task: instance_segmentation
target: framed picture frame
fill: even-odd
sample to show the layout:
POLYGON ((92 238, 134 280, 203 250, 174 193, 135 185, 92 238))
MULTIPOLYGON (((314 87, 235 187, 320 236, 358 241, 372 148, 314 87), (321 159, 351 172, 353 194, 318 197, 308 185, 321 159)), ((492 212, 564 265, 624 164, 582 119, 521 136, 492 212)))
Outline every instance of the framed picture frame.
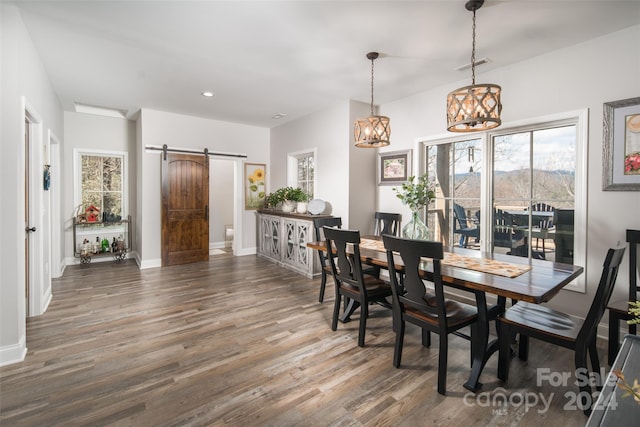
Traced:
POLYGON ((264 205, 266 194, 266 164, 258 163, 245 163, 244 168, 244 182, 245 204, 245 210, 256 210, 260 208, 264 205))
POLYGON ((640 191, 640 97, 603 103, 603 191, 640 191))
POLYGON ((404 150, 389 152, 378 153, 378 165, 377 169, 378 185, 399 185, 406 181, 410 175, 412 168, 412 149, 404 150))

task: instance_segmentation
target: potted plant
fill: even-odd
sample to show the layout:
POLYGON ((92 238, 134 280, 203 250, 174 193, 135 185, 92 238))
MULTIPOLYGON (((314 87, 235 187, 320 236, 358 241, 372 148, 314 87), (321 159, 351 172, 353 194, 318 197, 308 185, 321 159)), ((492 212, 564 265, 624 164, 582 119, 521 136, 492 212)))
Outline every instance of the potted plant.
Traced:
POLYGON ((272 207, 275 207, 280 204, 283 212, 293 212, 298 202, 304 204, 298 210, 299 214, 306 212, 306 202, 308 199, 308 195, 299 187, 294 188, 292 187, 283 187, 268 195, 265 200, 268 205, 272 207), (302 212, 299 211, 304 208, 302 212))
POLYGON ((295 208, 298 213, 306 213, 307 209, 307 204, 309 196, 306 192, 299 187, 291 188, 288 196, 290 201, 296 202, 296 208, 295 208))
POLYGON ((419 177, 416 182, 415 176, 410 176, 406 182, 400 187, 394 187, 393 189, 396 193, 396 197, 402 201, 402 203, 408 206, 412 212, 411 220, 402 228, 403 237, 422 240, 428 240, 428 228, 421 219, 419 215, 420 210, 428 205, 430 201, 434 199, 436 195, 433 183, 429 181, 426 174, 419 177))

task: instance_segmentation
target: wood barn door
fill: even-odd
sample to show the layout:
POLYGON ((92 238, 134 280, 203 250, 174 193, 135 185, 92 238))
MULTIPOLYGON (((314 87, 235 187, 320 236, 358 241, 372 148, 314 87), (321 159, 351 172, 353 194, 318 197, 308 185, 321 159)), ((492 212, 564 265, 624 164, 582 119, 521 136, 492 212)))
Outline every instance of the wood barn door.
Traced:
POLYGON ((209 164, 208 155, 173 154, 168 152, 162 163, 162 265, 166 266, 203 261, 209 260, 209 164))

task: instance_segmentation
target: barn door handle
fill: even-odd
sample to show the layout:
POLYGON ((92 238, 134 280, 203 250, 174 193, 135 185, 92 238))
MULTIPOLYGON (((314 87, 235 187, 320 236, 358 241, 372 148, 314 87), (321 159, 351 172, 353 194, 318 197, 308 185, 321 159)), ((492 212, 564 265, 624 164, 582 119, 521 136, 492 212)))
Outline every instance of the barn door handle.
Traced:
POLYGON ((35 226, 30 228, 28 227, 26 227, 25 230, 27 232, 34 232, 36 231, 36 227, 35 226))
POLYGON ((206 204, 205 209, 205 220, 208 220, 209 218, 208 204, 207 206, 206 204))

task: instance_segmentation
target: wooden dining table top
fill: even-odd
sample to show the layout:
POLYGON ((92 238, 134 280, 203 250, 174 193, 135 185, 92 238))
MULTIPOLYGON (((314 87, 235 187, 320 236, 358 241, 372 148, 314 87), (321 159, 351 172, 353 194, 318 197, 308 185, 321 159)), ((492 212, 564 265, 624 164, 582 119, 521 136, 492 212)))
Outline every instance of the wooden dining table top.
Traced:
MULTIPOLYGON (((537 304, 547 302, 565 286, 582 274, 584 270, 581 266, 500 254, 483 252, 475 250, 455 247, 444 250, 473 259, 493 260, 531 268, 515 277, 507 277, 500 275, 441 263, 441 269, 442 279, 447 285, 466 290, 481 291, 499 296, 537 304)), ((359 251, 363 263, 388 268, 386 252, 380 249, 364 248, 361 243, 359 251)), ((325 241, 307 243, 307 247, 317 250, 327 251, 325 241)), ((432 273, 433 267, 431 262, 424 262, 424 274, 427 280, 432 273)), ((394 260, 397 268, 402 268, 402 261, 396 253, 394 260)), ((371 239, 380 240, 377 236, 362 236, 363 242, 371 239)))

